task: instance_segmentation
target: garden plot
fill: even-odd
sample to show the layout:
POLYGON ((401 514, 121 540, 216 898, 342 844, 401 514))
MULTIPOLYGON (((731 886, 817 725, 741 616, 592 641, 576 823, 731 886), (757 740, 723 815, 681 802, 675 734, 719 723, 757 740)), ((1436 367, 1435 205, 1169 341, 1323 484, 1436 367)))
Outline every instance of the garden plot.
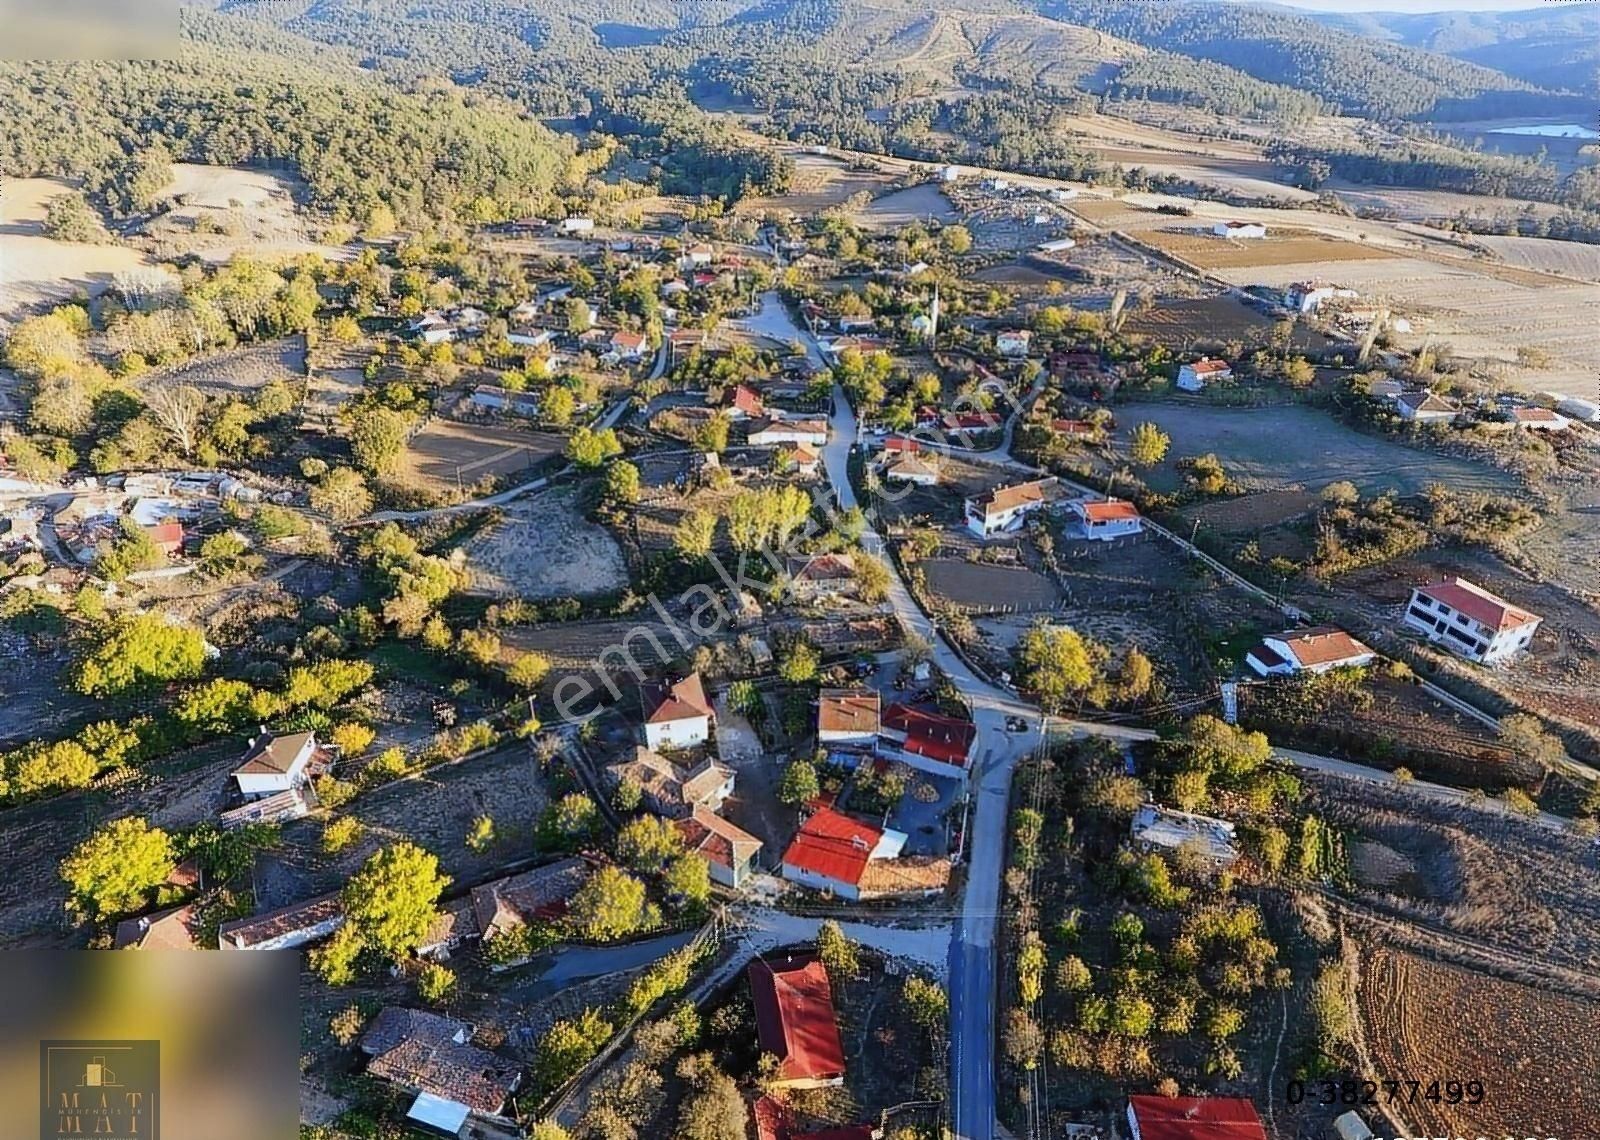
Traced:
MULTIPOLYGON (((1139 307, 1129 313, 1124 324, 1124 332, 1147 337, 1178 352, 1187 352, 1201 345, 1213 345, 1236 341, 1248 348, 1264 344, 1270 340, 1278 318, 1251 306, 1233 296, 1213 293, 1206 296, 1158 297, 1149 307, 1139 307)), ((1289 345, 1298 352, 1322 353, 1337 343, 1301 321, 1295 325, 1289 345)))
POLYGON ((797 154, 793 158, 795 167, 788 191, 782 194, 741 200, 734 212, 759 216, 768 211, 791 211, 797 214, 808 214, 844 205, 853 195, 864 193, 870 196, 894 185, 892 175, 873 170, 855 170, 839 159, 823 155, 797 154))
POLYGON ((487 424, 471 424, 435 419, 409 440, 403 463, 406 471, 415 482, 439 491, 465 488, 485 479, 534 477, 533 468, 563 451, 566 438, 558 434, 487 424))
POLYGON ((1021 566, 1005 566, 948 558, 938 558, 919 563, 931 593, 958 609, 975 613, 989 613, 1013 610, 1032 613, 1057 610, 1063 601, 1063 594, 1047 576, 1021 566))
POLYGON ((551 490, 506 507, 504 519, 465 545, 471 592, 480 595, 521 597, 538 600, 611 593, 628 585, 628 568, 622 549, 607 529, 584 518, 579 488, 568 486, 551 490))
POLYGON ((1250 239, 1229 239, 1212 235, 1209 223, 1200 226, 1190 225, 1145 231, 1139 235, 1141 240, 1204 270, 1236 270, 1304 263, 1341 263, 1394 258, 1396 254, 1386 249, 1311 233, 1269 226, 1269 237, 1250 239))
POLYGON ((1124 440, 1137 423, 1152 422, 1173 437, 1167 460, 1142 475, 1153 488, 1170 492, 1182 483, 1175 460, 1215 452, 1233 479, 1248 490, 1304 489, 1316 492, 1329 483, 1346 479, 1367 493, 1391 489, 1411 495, 1430 483, 1443 483, 1458 492, 1505 492, 1515 486, 1511 477, 1488 466, 1416 450, 1380 437, 1364 435, 1342 425, 1322 412, 1299 406, 1238 409, 1171 404, 1150 404, 1119 408, 1119 439, 1124 440))
POLYGON ((270 342, 199 357, 168 371, 149 373, 139 378, 139 386, 187 384, 199 388, 212 395, 247 396, 275 381, 296 384, 306 379, 306 351, 304 337, 293 336, 270 342))
POLYGON ((864 226, 898 229, 912 223, 926 224, 930 218, 946 224, 960 220, 960 215, 939 186, 932 184, 922 185, 890 192, 876 199, 854 219, 864 226))

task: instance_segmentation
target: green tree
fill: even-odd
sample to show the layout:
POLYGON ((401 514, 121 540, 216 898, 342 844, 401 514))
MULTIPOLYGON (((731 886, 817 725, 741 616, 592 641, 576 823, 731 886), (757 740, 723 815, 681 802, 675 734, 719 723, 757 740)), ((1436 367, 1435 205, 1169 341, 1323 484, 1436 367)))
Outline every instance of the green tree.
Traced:
POLYGON ((1061 710, 1072 698, 1093 699, 1104 685, 1098 670, 1105 658, 1104 650, 1069 627, 1052 625, 1042 620, 1029 629, 1019 641, 1016 654, 1023 684, 1037 695, 1044 706, 1051 711, 1061 710))
POLYGON ((948 1023, 949 1013, 949 1000, 946 991, 935 981, 918 974, 907 975, 902 987, 901 999, 912 1022, 930 1033, 941 1034, 948 1023))
POLYGON ((1138 466, 1149 467, 1158 464, 1166 457, 1171 444, 1171 437, 1152 422, 1142 422, 1133 429, 1129 438, 1129 460, 1138 466))
POLYGON ((681 834, 671 821, 652 815, 643 815, 628 821, 618 832, 615 845, 616 857, 633 870, 640 872, 658 872, 684 850, 684 842, 681 834))
POLYGON ((467 834, 465 842, 467 848, 477 854, 484 854, 493 848, 497 841, 496 827, 493 818, 487 814, 481 814, 474 819, 467 834))
POLYGON ((639 469, 632 462, 618 461, 607 469, 604 486, 604 498, 609 502, 630 504, 638 502, 641 492, 641 481, 639 469))
POLYGON ((602 868, 589 878, 573 897, 569 911, 569 924, 578 937, 595 942, 610 942, 658 925, 659 916, 648 899, 644 883, 619 868, 607 866, 602 868))
POLYGON ((417 975, 417 991, 422 1000, 432 1005, 444 1005, 456 991, 457 981, 456 974, 436 961, 423 964, 417 975))
POLYGON ((171 839, 163 829, 150 827, 146 821, 133 816, 114 820, 84 840, 62 862, 59 874, 69 889, 69 907, 90 920, 99 921, 137 910, 149 902, 154 891, 171 873, 177 860, 171 839))
POLYGON ((838 922, 830 919, 823 922, 819 927, 816 942, 817 955, 836 983, 858 976, 861 970, 860 946, 845 935, 838 922))
POLYGON ((340 816, 326 822, 323 829, 321 846, 324 853, 335 854, 344 851, 360 839, 365 829, 358 819, 350 816, 340 816))
POLYGON ((1057 965, 1055 973, 1055 986, 1064 993, 1071 994, 1083 993, 1088 990, 1092 984, 1092 978, 1089 969, 1082 959, 1074 955, 1068 955, 1057 965))
POLYGON ((819 671, 821 660, 820 651, 806 642, 797 640, 791 644, 779 663, 778 670, 779 676, 786 682, 796 685, 803 684, 815 680, 819 671))
POLYGON ((779 798, 782 802, 795 806, 800 806, 816 798, 820 793, 820 783, 815 766, 809 761, 802 759, 791 761, 784 772, 779 791, 779 798))
POLYGON ((743 1140, 747 1133, 748 1108, 737 1084, 730 1076, 706 1066, 694 1089, 680 1105, 676 1136, 683 1140, 743 1140))
POLYGON ((335 931, 331 938, 320 946, 310 950, 309 961, 311 967, 326 984, 338 986, 349 985, 355 980, 358 961, 366 947, 361 932, 347 921, 335 931))
POLYGON ((564 427, 570 424, 576 410, 577 402, 571 390, 557 384, 546 391, 541 401, 540 408, 543 419, 556 427, 564 427))
POLYGON ((76 666, 71 680, 77 692, 96 697, 112 697, 149 689, 169 682, 193 679, 201 674, 205 664, 205 640, 200 631, 186 626, 169 624, 160 614, 150 613, 120 617, 108 625, 97 643, 76 666))
POLYGON ((350 522, 369 513, 373 505, 373 497, 360 473, 352 468, 338 467, 328 472, 319 484, 311 489, 309 499, 312 508, 326 514, 338 523, 350 522))
POLYGON ((374 853, 346 884, 343 894, 346 915, 368 944, 397 961, 410 954, 438 917, 438 899, 451 880, 439 872, 437 856, 406 841, 374 853))
POLYGON ((565 455, 580 468, 598 468, 608 459, 622 453, 622 447, 613 429, 607 428, 596 431, 583 425, 575 431, 569 439, 565 455))
POLYGON ((963 225, 951 225, 943 228, 940 234, 941 243, 950 253, 958 255, 964 254, 972 248, 973 241, 970 231, 963 225))
POLYGON ((551 669, 551 663, 548 657, 535 651, 529 651, 520 655, 506 670, 507 681, 516 688, 525 692, 530 692, 536 689, 551 669))
POLYGON ((662 886, 669 898, 677 900, 680 908, 692 911, 702 906, 708 901, 711 891, 710 867, 706 860, 697 855, 687 853, 678 856, 668 864, 662 878, 662 886))
POLYGON ((681 518, 674 530, 673 543, 678 552, 688 558, 703 558, 711 553, 718 520, 717 516, 705 510, 696 508, 689 511, 681 518))
POLYGON ((404 450, 412 417, 388 408, 365 406, 351 418, 350 429, 351 451, 356 463, 363 471, 376 476, 386 476, 393 473, 404 450))

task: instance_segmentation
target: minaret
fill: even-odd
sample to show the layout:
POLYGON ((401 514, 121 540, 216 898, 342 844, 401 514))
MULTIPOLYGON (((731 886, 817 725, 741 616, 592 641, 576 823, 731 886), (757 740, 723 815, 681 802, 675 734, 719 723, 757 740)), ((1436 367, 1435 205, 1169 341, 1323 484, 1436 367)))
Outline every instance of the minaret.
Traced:
POLYGON ((931 321, 929 335, 929 342, 930 348, 935 346, 937 337, 939 316, 939 284, 936 279, 931 312, 931 321))

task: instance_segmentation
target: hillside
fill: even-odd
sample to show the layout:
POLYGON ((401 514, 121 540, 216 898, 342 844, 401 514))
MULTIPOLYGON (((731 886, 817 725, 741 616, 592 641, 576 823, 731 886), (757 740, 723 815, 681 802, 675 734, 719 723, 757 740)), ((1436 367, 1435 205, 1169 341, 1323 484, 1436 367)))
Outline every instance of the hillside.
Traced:
POLYGON ((1481 12, 1317 14, 1314 18, 1328 27, 1486 65, 1538 86, 1600 95, 1600 3, 1582 3, 1506 12, 1481 12))
POLYGON ((344 56, 221 16, 203 15, 188 27, 196 48, 173 62, 0 63, 0 171, 11 175, 62 174, 83 180, 89 193, 117 214, 146 210, 169 179, 171 161, 292 169, 306 182, 312 203, 336 218, 362 220, 380 202, 402 219, 449 215, 485 196, 509 209, 552 192, 573 146, 508 106, 480 100, 470 107, 462 93, 437 86, 405 92, 366 75, 344 56))
POLYGON ((1062 21, 1097 28, 1132 42, 1229 66, 1265 82, 1286 85, 1317 96, 1348 113, 1386 120, 1423 117, 1465 119, 1522 114, 1577 113, 1590 105, 1578 97, 1550 93, 1490 67, 1400 44, 1365 37, 1307 16, 1262 8, 1197 2, 1152 4, 1123 0, 1040 0, 1039 11, 1062 21))

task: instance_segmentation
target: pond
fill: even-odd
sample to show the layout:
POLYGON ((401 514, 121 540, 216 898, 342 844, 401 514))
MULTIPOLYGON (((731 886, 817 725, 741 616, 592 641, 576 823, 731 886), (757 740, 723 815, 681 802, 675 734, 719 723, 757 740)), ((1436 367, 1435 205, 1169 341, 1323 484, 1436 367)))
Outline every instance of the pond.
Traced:
POLYGON ((1577 124, 1539 124, 1494 128, 1487 133, 1498 134, 1560 138, 1600 139, 1600 131, 1577 124))

